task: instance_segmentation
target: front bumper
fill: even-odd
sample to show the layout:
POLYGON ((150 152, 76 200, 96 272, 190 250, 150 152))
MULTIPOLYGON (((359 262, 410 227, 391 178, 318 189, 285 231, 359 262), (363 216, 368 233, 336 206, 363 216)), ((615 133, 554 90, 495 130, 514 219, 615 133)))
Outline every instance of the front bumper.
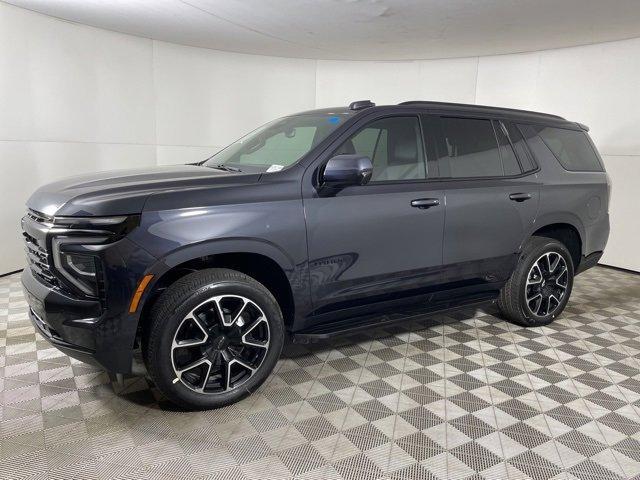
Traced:
POLYGON ((94 357, 96 346, 94 326, 100 316, 101 310, 99 302, 75 299, 67 296, 38 282, 29 268, 24 268, 21 278, 25 298, 29 306, 29 316, 32 322, 41 335, 60 350, 73 357, 89 363, 98 364, 94 357))
POLYGON ((24 269, 21 277, 25 298, 29 306, 29 317, 41 335, 57 348, 72 357, 116 373, 131 373, 133 354, 140 312, 128 313, 128 306, 136 286, 146 267, 152 264, 155 259, 128 240, 124 239, 108 246, 100 253, 105 275, 105 295, 103 299, 92 299, 76 297, 62 289, 41 282, 28 267, 24 269))
POLYGON ((66 342, 55 336, 48 325, 36 314, 32 308, 29 308, 29 316, 34 326, 38 332, 54 346, 59 350, 69 356, 79 360, 85 363, 96 365, 106 368, 97 361, 95 357, 95 352, 84 349, 81 347, 66 342))

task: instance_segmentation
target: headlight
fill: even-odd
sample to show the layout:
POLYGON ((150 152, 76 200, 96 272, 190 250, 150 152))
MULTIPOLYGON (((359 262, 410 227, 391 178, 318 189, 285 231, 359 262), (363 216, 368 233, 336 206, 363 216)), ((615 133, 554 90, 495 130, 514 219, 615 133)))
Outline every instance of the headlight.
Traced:
POLYGON ((91 245, 103 243, 109 238, 103 237, 80 237, 70 236, 68 237, 56 237, 52 239, 53 260, 56 270, 69 282, 85 294, 92 296, 97 296, 98 290, 97 273, 99 269, 99 258, 85 251, 91 245))
POLYGON ((66 232, 72 231, 73 232, 79 231, 91 233, 121 236, 128 233, 139 225, 140 215, 129 215, 127 216, 99 217, 55 217, 52 225, 55 230, 63 230, 66 232))
POLYGON ((57 273, 62 276, 65 281, 86 295, 97 297, 101 270, 101 263, 100 258, 97 254, 97 246, 116 241, 128 233, 139 224, 139 215, 131 216, 105 217, 55 217, 50 232, 52 236, 51 242, 53 262, 57 273))
POLYGON ((63 257, 69 269, 81 277, 95 279, 96 273, 96 269, 95 258, 91 256, 80 255, 76 254, 63 254, 63 257))

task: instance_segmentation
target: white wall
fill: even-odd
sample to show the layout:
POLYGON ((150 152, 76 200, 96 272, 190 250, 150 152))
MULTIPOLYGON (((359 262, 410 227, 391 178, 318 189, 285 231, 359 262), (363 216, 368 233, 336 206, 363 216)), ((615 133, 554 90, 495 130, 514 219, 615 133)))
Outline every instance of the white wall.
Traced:
POLYGON ((235 54, 163 43, 69 23, 0 3, 0 190, 4 206, 0 211, 0 273, 22 268, 23 256, 18 225, 27 196, 39 185, 70 174, 121 167, 190 162, 206 156, 256 126, 282 114, 318 107, 348 104, 351 100, 369 98, 380 104, 419 99, 500 105, 556 113, 589 125, 614 183, 611 211, 612 232, 603 263, 640 271, 640 250, 632 248, 640 236, 639 207, 634 195, 640 175, 640 118, 640 39, 517 55, 421 61, 385 62, 316 61, 235 54))
POLYGON ((156 163, 155 145, 154 106, 152 64, 152 42, 147 40, 69 24, 0 3, 0 186, 3 207, 0 211, 0 273, 22 268, 24 255, 20 239, 19 222, 24 210, 24 203, 30 192, 37 186, 64 175, 128 165, 134 166, 151 165, 156 163))
POLYGON ((159 164, 185 163, 202 159, 241 136, 249 131, 274 118, 293 112, 311 109, 315 107, 315 62, 311 60, 281 58, 236 54, 176 45, 154 41, 153 77, 155 82, 157 151, 159 164))
POLYGON ((246 132, 276 117, 292 112, 315 108, 315 61, 234 54, 169 44, 70 23, 0 3, 0 189, 3 207, 0 211, 0 274, 22 268, 24 261, 19 225, 26 199, 35 188, 58 178, 79 173, 117 168, 191 162, 202 159, 246 132))

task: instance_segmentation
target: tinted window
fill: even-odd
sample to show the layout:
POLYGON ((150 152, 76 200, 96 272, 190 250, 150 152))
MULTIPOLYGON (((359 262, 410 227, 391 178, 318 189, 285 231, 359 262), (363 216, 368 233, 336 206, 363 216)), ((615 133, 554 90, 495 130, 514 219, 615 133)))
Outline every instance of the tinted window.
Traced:
POLYGON ((440 126, 436 130, 438 156, 440 160, 441 175, 455 178, 474 177, 482 177, 503 176, 502 163, 495 134, 490 120, 454 118, 442 117, 434 121, 440 126))
POLYGON ((497 138, 498 138, 499 145, 503 166, 504 175, 508 176, 515 175, 522 173, 519 163, 513 148, 506 134, 506 128, 502 122, 495 122, 494 124, 497 138))
POLYGON ((355 153, 369 157, 373 164, 372 181, 390 181, 420 179, 426 178, 426 170, 419 123, 418 119, 414 117, 392 117, 375 121, 365 127, 341 145, 335 154, 351 154, 355 153))
POLYGON ((586 134, 582 131, 578 131, 560 128, 544 127, 535 127, 540 137, 565 169, 577 171, 602 171, 602 167, 592 146, 586 134))
POLYGON ((520 129, 515 125, 509 122, 505 122, 505 125, 509 134, 509 137, 516 151, 516 153, 525 172, 534 171, 537 167, 533 162, 520 129))

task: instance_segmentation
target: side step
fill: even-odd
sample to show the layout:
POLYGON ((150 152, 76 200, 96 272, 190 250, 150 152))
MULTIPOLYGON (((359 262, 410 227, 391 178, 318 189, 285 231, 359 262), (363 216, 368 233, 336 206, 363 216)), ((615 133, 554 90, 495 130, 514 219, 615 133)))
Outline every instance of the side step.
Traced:
POLYGON ((399 312, 391 314, 374 314, 350 318, 316 326, 311 329, 294 333, 291 337, 294 343, 305 344, 329 339, 333 337, 351 334, 367 329, 378 328, 398 323, 411 321, 425 316, 445 312, 449 312, 471 307, 484 306, 495 302, 495 295, 476 297, 467 301, 453 305, 449 303, 420 309, 414 307, 404 312, 399 312))

